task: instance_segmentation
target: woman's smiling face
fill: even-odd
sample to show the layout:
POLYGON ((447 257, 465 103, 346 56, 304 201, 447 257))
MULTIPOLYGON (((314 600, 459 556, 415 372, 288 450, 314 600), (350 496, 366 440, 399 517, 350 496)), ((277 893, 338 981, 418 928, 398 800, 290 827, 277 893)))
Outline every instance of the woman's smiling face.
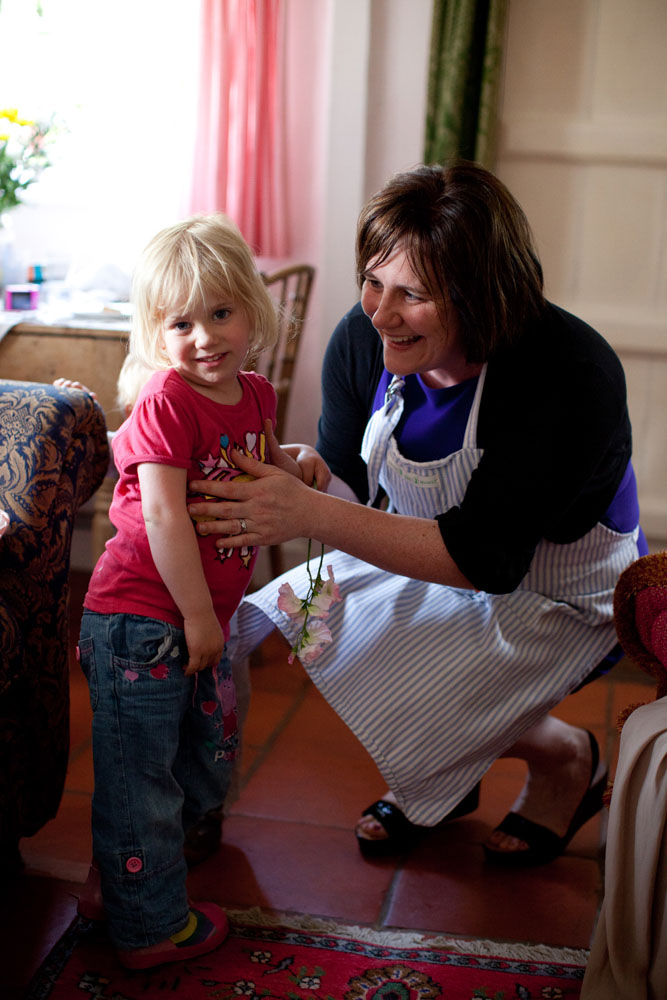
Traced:
POLYGON ((469 366, 460 345, 455 314, 450 304, 436 300, 415 273, 404 250, 399 247, 389 258, 377 265, 371 260, 363 275, 361 302, 363 310, 371 320, 383 343, 385 368, 396 375, 419 373, 428 385, 443 386, 455 384, 477 373, 482 366, 469 366))

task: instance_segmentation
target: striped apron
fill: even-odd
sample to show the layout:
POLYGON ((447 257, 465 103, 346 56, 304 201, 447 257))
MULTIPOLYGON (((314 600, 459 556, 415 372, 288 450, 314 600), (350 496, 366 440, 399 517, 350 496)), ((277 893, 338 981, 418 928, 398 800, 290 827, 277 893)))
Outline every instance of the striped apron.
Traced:
MULTIPOLYGON (((585 537, 566 545, 540 541, 525 578, 513 593, 496 595, 455 588, 392 574, 336 550, 328 556, 343 597, 326 619, 334 639, 306 670, 323 695, 369 751, 408 818, 418 824, 433 825, 454 807, 502 753, 574 689, 616 644, 612 604, 614 587, 622 570, 637 558, 637 531, 623 535, 599 523, 585 537)), ((371 499, 379 482, 390 499, 390 509, 400 514, 430 518, 460 503, 482 453, 476 446, 478 416, 486 369, 480 375, 461 449, 442 460, 420 463, 402 457, 392 434, 403 410, 402 379, 393 379, 382 407, 370 417, 361 452, 367 464, 371 499)), ((308 592, 308 574, 301 565, 246 598, 238 611, 241 656, 276 625, 292 644, 299 628, 277 609, 278 587, 287 580, 300 597, 308 592)))

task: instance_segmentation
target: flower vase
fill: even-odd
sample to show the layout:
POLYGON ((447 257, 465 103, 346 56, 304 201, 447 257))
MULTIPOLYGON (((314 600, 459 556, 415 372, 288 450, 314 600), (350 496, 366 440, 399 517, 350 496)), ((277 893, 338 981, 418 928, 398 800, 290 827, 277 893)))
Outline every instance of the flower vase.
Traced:
POLYGON ((17 253, 13 226, 8 213, 3 213, 0 217, 0 287, 3 293, 2 303, 0 303, 0 309, 4 308, 4 290, 7 285, 18 283, 22 280, 21 267, 17 253))

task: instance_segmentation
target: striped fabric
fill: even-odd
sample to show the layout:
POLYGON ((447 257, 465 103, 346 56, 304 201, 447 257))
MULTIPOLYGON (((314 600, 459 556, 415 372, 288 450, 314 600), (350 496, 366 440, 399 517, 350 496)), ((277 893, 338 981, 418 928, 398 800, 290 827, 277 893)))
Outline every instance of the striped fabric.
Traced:
MULTIPOLYGON (((503 595, 476 593, 389 574, 342 552, 333 552, 329 559, 344 600, 333 606, 327 622, 335 638, 306 670, 328 701, 370 752, 410 820, 431 826, 460 801, 496 758, 570 692, 615 645, 612 609, 613 590, 620 571, 637 558, 637 531, 621 535, 598 523, 583 539, 567 545, 540 543, 528 573, 515 593, 503 595)), ((362 448, 372 476, 384 486, 396 512, 429 518, 460 502, 482 452, 475 447, 477 419, 485 372, 481 374, 461 450, 439 462, 413 463, 402 458, 387 427, 397 424, 400 401, 388 399, 369 423, 362 448)), ((245 599, 238 613, 238 628, 251 648, 271 628, 264 615, 293 643, 297 629, 276 607, 279 585, 287 579, 297 594, 307 593, 308 576, 302 565, 245 599)))
POLYGON ((377 493, 387 447, 403 412, 404 404, 402 393, 405 380, 395 375, 387 390, 383 407, 373 414, 366 428, 362 442, 361 455, 367 465, 367 472, 369 491, 369 504, 373 503, 377 493))

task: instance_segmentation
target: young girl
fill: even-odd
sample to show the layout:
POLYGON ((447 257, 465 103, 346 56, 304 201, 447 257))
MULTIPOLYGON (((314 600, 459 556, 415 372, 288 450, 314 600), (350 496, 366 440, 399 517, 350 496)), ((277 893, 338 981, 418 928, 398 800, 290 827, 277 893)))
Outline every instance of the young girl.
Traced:
POLYGON ((197 535, 186 508, 187 481, 235 478, 234 449, 263 461, 272 460, 299 477, 299 464, 278 449, 270 429, 275 421, 275 391, 263 376, 240 370, 248 355, 273 344, 276 334, 275 308, 239 231, 224 215, 196 217, 160 232, 148 245, 135 272, 130 355, 153 372, 112 444, 119 477, 109 515, 117 530, 94 569, 84 604, 79 650, 92 701, 95 786, 93 801, 93 843, 110 935, 124 966, 143 968, 200 955, 220 945, 229 930, 223 910, 213 903, 188 904, 183 832, 197 825, 224 800, 237 744, 236 705, 229 660, 224 654, 230 619, 250 582, 256 551, 248 547, 219 553, 213 537, 197 535))

